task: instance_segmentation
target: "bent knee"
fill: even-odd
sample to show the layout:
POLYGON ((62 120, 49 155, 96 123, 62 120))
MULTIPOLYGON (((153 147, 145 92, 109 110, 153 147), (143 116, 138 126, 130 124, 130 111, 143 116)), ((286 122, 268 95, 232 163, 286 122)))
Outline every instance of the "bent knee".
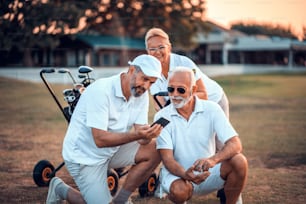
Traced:
POLYGON ((181 179, 177 179, 179 180, 176 180, 172 183, 170 188, 169 199, 176 203, 181 203, 190 199, 192 195, 193 188, 191 183, 183 180, 181 179))
POLYGON ((242 154, 240 153, 238 154, 237 154, 233 157, 232 157, 230 161, 234 167, 238 167, 236 168, 241 169, 247 168, 248 164, 246 157, 242 154))
POLYGON ((240 154, 237 154, 230 159, 222 163, 221 170, 221 174, 224 179, 229 173, 233 171, 235 172, 242 177, 245 177, 246 173, 247 175, 248 167, 248 163, 246 158, 243 154, 239 153, 240 154))
POLYGON ((241 177, 245 177, 246 174, 248 170, 248 163, 246 157, 242 154, 241 153, 236 155, 230 160, 230 162, 232 167, 234 171, 236 171, 241 177))
POLYGON ((136 155, 136 163, 144 161, 150 161, 154 163, 159 163, 161 160, 160 155, 156 148, 156 142, 154 141, 152 141, 148 144, 144 145, 140 145, 140 147, 136 155))

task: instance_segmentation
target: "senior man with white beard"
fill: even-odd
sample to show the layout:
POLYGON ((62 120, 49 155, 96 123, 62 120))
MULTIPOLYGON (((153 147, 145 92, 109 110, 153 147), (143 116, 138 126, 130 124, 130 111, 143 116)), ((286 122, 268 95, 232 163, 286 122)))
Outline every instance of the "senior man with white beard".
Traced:
POLYGON ((224 188, 226 197, 226 204, 235 204, 245 185, 248 169, 247 161, 245 157, 242 153, 242 145, 237 133, 218 104, 207 100, 202 100, 193 94, 196 90, 196 86, 194 74, 190 68, 178 67, 169 74, 167 90, 171 101, 170 105, 157 112, 154 118, 156 120, 162 116, 171 122, 164 128, 157 139, 157 148, 161 156, 164 167, 162 167, 160 175, 161 188, 167 193, 170 200, 175 203, 184 203, 188 200, 195 194, 204 195, 220 189, 224 188), (224 144, 222 149, 216 153, 215 136, 224 144))

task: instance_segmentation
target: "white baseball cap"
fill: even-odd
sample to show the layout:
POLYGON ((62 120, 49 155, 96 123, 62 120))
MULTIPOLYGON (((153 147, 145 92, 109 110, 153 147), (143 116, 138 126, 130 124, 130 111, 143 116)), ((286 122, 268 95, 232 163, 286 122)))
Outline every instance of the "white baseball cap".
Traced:
POLYGON ((161 70, 162 70, 160 61, 155 57, 150 55, 144 54, 137 56, 132 62, 130 61, 129 60, 128 64, 134 66, 138 66, 146 76, 160 78, 161 80, 161 70))

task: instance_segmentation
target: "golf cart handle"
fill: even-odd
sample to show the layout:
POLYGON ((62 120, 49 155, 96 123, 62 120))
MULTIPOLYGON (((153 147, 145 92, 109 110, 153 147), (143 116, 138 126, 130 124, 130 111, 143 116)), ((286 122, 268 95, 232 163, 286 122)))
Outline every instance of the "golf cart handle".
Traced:
POLYGON ((83 74, 87 74, 93 71, 93 67, 92 69, 91 67, 82 65, 82 67, 81 65, 78 69, 79 73, 83 74))
POLYGON ((66 73, 70 72, 69 69, 64 68, 60 68, 59 70, 58 68, 58 73, 66 73))
POLYGON ((63 108, 61 104, 57 98, 55 93, 51 86, 47 81, 44 75, 46 73, 54 73, 55 71, 55 69, 53 68, 43 68, 40 72, 40 76, 43 82, 46 86, 48 90, 52 96, 56 103, 58 107, 59 107, 67 121, 68 121, 69 123, 70 119, 65 113, 63 108))
POLYGON ((162 92, 159 92, 153 95, 153 97, 155 101, 158 105, 161 110, 163 107, 162 105, 157 98, 157 96, 168 96, 168 92, 166 91, 162 92))
POLYGON ((55 69, 53 68, 43 68, 40 72, 41 76, 43 73, 54 73, 55 71, 55 69))
POLYGON ((162 91, 164 92, 159 92, 153 95, 156 96, 168 96, 168 92, 166 91, 162 91))

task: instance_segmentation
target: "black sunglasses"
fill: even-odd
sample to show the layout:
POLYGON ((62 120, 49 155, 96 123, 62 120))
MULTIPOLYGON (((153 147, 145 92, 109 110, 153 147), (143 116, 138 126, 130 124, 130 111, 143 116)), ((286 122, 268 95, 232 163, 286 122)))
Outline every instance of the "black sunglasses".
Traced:
MULTIPOLYGON (((176 88, 176 89, 180 94, 184 94, 186 92, 185 88, 180 87, 176 88)), ((169 93, 173 93, 175 91, 175 88, 171 87, 167 87, 167 89, 169 93)))

